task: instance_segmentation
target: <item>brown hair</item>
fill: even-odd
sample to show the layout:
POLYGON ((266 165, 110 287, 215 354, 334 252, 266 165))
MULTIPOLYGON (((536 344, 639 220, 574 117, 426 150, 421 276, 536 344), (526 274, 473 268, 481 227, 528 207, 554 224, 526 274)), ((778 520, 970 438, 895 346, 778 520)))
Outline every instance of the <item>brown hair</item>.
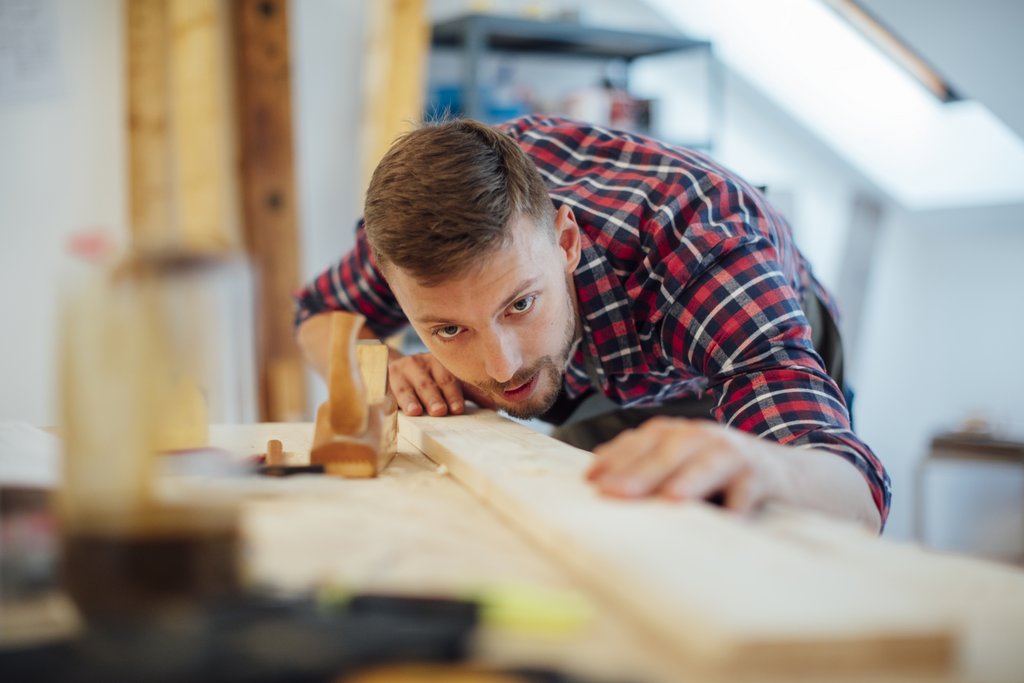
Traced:
POLYGON ((553 206, 537 167, 517 144, 499 129, 468 119, 454 119, 424 126, 397 138, 374 171, 366 196, 364 215, 368 240, 380 266, 395 265, 428 287, 468 271, 488 252, 508 245, 513 237, 508 226, 521 215, 533 219, 553 236, 553 206))

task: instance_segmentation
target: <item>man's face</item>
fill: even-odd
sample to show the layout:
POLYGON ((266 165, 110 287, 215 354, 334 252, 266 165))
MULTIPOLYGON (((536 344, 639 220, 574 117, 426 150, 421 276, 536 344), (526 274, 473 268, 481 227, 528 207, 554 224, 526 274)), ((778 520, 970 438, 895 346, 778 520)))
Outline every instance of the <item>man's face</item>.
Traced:
POLYGON ((478 268, 432 287, 424 287, 398 268, 388 268, 387 277, 393 293, 428 350, 459 380, 476 388, 512 416, 525 419, 541 415, 556 401, 565 368, 579 334, 572 274, 579 261, 579 230, 570 210, 562 206, 555 219, 555 238, 526 217, 512 223, 513 241, 509 246, 482 256, 478 268))

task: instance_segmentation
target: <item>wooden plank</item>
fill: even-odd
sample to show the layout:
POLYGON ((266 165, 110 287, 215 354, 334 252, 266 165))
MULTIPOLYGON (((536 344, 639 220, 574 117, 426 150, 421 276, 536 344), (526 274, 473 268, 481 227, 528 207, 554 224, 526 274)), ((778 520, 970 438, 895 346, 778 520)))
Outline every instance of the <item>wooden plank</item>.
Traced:
POLYGON ((900 585, 912 594, 941 606, 950 613, 962 637, 959 658, 962 680, 1012 683, 1019 680, 1024 667, 1024 650, 1020 646, 1020 634, 1024 633, 1024 572, 1019 567, 958 555, 933 551, 917 545, 879 539, 859 528, 839 526, 827 519, 798 514, 790 510, 775 509, 764 519, 764 524, 773 533, 784 537, 789 541, 812 548, 819 554, 875 574, 900 585))
POLYGON ((262 420, 295 421, 305 414, 305 378, 301 356, 293 338, 293 303, 290 294, 299 284, 297 197, 295 189, 288 20, 289 6, 288 0, 241 0, 233 4, 233 13, 242 208, 245 239, 250 256, 260 275, 260 347, 259 370, 262 420))
POLYGON ((602 499, 582 478, 592 456, 484 410, 469 415, 443 418, 400 418, 400 433, 435 461, 445 464, 458 479, 576 575, 615 604, 649 635, 680 655, 681 664, 729 674, 859 674, 885 672, 942 673, 951 667, 956 641, 951 615, 939 605, 909 594, 907 587, 862 570, 856 563, 840 561, 700 503, 676 504, 653 500, 630 502, 602 499))
POLYGON ((230 50, 230 35, 226 2, 222 0, 171 0, 169 7, 171 100, 170 108, 174 129, 174 179, 177 196, 178 244, 190 250, 222 252, 236 250, 241 247, 238 219, 235 139, 233 117, 230 50))
POLYGON ((126 59, 131 223, 136 242, 144 247, 172 247, 205 252, 226 252, 240 246, 237 222, 237 186, 234 176, 235 153, 231 119, 230 70, 225 0, 129 0, 126 4, 126 59))
POLYGON ((145 244, 165 241, 171 232, 174 221, 172 211, 173 203, 169 106, 169 91, 168 0, 130 0, 125 7, 125 18, 130 199, 130 225, 135 241, 145 244))
MULTIPOLYGON (((487 624, 474 637, 473 657, 494 666, 546 667, 598 681, 644 681, 648 683, 679 683, 682 679, 672 660, 653 647, 603 603, 581 591, 574 578, 533 546, 410 444, 403 441, 394 462, 376 479, 347 479, 310 475, 276 478, 251 477, 220 481, 221 489, 204 489, 208 495, 243 498, 243 529, 246 542, 246 574, 257 585, 303 594, 328 585, 350 590, 433 596, 468 596, 511 589, 507 597, 550 594, 582 601, 582 608, 563 626, 525 623, 503 627, 487 624)), ((241 454, 260 452, 269 439, 280 439, 285 453, 294 454, 296 464, 308 462, 313 426, 309 423, 211 426, 211 444, 241 454)), ((531 620, 529 599, 519 612, 522 619, 531 620)), ((217 484, 208 478, 201 483, 208 488, 217 484)))

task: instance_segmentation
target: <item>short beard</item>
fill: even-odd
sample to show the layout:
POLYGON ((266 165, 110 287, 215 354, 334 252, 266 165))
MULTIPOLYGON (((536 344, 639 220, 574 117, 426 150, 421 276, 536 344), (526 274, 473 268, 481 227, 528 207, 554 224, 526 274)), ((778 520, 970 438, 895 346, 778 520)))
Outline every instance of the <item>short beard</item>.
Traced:
MULTIPOLYGON (((561 387, 565 364, 559 366, 551 356, 546 356, 529 369, 516 374, 510 381, 502 383, 489 383, 477 386, 494 397, 499 396, 507 389, 519 386, 529 381, 536 376, 541 376, 547 379, 551 386, 547 394, 535 397, 526 402, 508 405, 495 397, 500 409, 514 418, 527 420, 539 417, 545 413, 554 405, 557 400, 561 387)), ((538 379, 538 384, 543 383, 538 379)))

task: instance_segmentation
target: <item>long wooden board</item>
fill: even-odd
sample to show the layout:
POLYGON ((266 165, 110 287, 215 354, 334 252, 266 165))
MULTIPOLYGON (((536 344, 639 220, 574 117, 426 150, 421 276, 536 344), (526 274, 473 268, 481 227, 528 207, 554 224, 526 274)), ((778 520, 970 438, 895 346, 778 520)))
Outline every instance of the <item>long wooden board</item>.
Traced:
POLYGON ((679 654, 680 665, 743 675, 789 674, 940 673, 951 669, 957 640, 952 613, 908 590, 906 585, 862 569, 870 554, 856 561, 814 547, 700 503, 676 504, 659 501, 625 502, 601 498, 582 476, 592 456, 485 410, 463 416, 439 418, 400 418, 400 434, 432 459, 447 466, 454 476, 588 585, 614 603, 653 639, 679 654))

